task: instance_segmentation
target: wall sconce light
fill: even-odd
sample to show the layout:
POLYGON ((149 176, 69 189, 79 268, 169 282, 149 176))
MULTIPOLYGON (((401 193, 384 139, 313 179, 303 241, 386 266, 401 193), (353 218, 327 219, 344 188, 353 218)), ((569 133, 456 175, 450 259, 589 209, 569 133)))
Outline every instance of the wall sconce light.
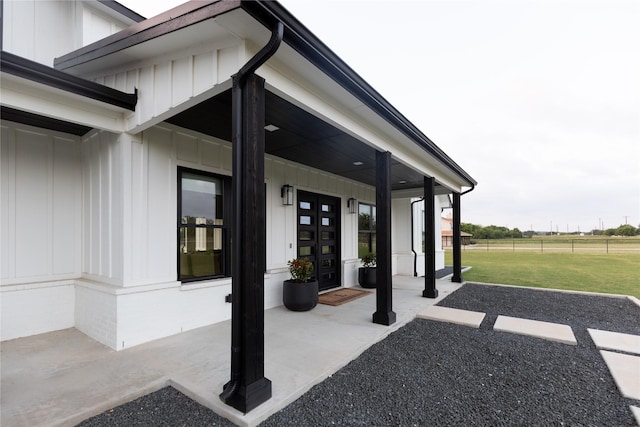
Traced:
POLYGON ((293 205, 293 186, 286 184, 281 187, 281 193, 282 203, 284 206, 288 206, 293 205))
POLYGON ((347 201, 347 205, 350 214, 356 214, 357 212, 358 207, 357 203, 358 203, 356 199, 354 198, 349 198, 347 201))

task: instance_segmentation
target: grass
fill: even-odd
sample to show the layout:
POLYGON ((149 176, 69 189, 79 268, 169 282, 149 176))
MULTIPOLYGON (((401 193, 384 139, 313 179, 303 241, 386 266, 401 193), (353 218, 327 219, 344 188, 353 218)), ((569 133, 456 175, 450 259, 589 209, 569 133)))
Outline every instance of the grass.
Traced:
MULTIPOLYGON (((640 253, 626 254, 562 253, 511 252, 505 251, 484 251, 475 249, 462 251, 462 265, 474 267, 462 275, 465 281, 471 281, 523 286, 630 295, 640 298, 640 253)), ((452 266, 452 253, 449 249, 445 254, 445 263, 452 266)))

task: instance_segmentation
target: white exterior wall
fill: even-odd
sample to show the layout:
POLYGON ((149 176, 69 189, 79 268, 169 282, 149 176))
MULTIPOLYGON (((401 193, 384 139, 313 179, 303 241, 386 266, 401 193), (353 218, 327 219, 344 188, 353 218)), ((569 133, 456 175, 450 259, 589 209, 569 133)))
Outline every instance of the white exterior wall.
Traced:
POLYGON ((73 326, 74 295, 72 279, 80 276, 81 230, 80 141, 76 137, 9 122, 2 122, 1 132, 0 179, 1 183, 0 220, 1 224, 0 257, 1 340, 4 340, 73 326))
MULTIPOLYGON (((422 238, 424 202, 418 202, 411 206, 412 199, 406 198, 401 198, 392 200, 392 243, 393 265, 393 274, 414 276, 414 256, 416 260, 416 268, 418 276, 425 276, 425 254, 422 248, 422 238), (411 228, 411 215, 413 209, 413 228, 411 228), (412 248, 411 244, 412 234, 414 243, 412 248), (411 250, 415 250, 417 257, 411 250)), ((435 251, 436 271, 445 267, 444 253, 442 249, 441 226, 440 221, 436 220, 435 225, 435 251)), ((441 213, 441 203, 440 196, 436 196, 434 200, 434 212, 435 218, 439 218, 441 213)))
MULTIPOLYGON (((176 280, 177 270, 177 170, 179 166, 230 176, 232 159, 231 143, 164 123, 133 137, 126 135, 117 136, 104 132, 95 132, 84 138, 83 149, 84 248, 83 255, 83 276, 91 281, 79 281, 77 286, 75 317, 76 327, 93 338, 115 349, 126 348, 146 341, 217 322, 230 318, 231 305, 225 302, 225 296, 231 293, 231 280, 227 278, 181 284, 176 280)), ((373 204, 374 191, 371 187, 267 155, 265 162, 267 193, 267 271, 265 277, 265 309, 281 305, 282 281, 288 278, 287 261, 294 258, 296 253, 296 206, 282 206, 279 189, 286 183, 297 189, 340 197, 342 201, 342 249, 344 284, 351 287, 357 283, 357 215, 348 214, 346 200, 350 197, 373 204)))
POLYGON ((84 2, 64 0, 3 0, 3 49, 20 56, 52 67, 55 58, 124 29, 133 22, 123 17, 101 5, 96 1, 88 1, 84 2))
MULTIPOLYGON (((2 123, 2 301, 3 340, 74 326, 91 337, 115 349, 122 349, 154 339, 228 319, 231 306, 223 300, 232 291, 230 278, 184 284, 176 281, 177 267, 177 168, 181 166, 231 176, 231 143, 164 123, 135 136, 94 131, 82 139, 10 123, 2 123)), ((265 161, 267 193, 267 271, 265 277, 265 309, 281 305, 281 282, 289 277, 286 262, 296 256, 296 206, 282 206, 280 195, 281 185, 342 198, 341 242, 343 286, 354 286, 357 282, 357 215, 349 214, 346 202, 351 196, 364 203, 375 203, 374 188, 268 155, 265 161)), ((410 199, 393 200, 393 274, 413 274, 413 255, 410 247, 410 199)))

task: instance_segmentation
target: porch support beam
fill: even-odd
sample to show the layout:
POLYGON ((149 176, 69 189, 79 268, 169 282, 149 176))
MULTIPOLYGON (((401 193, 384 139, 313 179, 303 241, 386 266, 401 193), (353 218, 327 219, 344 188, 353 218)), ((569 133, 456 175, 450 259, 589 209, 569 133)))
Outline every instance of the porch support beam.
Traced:
POLYGON ((233 114, 241 114, 241 120, 233 119, 234 135, 232 151, 233 161, 233 195, 234 205, 232 277, 232 334, 231 379, 220 396, 225 403, 245 413, 272 397, 271 381, 264 377, 264 265, 266 246, 264 171, 265 138, 264 134, 265 100, 265 79, 250 73, 243 82, 237 82, 238 78, 234 75, 233 98, 233 114))
POLYGON ((455 191, 452 196, 453 202, 453 234, 452 238, 453 248, 453 273, 451 281, 453 282, 462 283, 462 274, 461 251, 461 194, 455 191))
POLYGON ((396 314, 392 309, 391 241, 391 215, 392 199, 391 194, 392 190, 391 179, 391 152, 376 152, 376 258, 377 262, 376 275, 376 311, 373 315, 373 322, 384 325, 390 325, 396 322, 396 314))
POLYGON ((435 267, 436 269, 435 254, 436 247, 435 242, 435 179, 432 177, 424 177, 424 204, 425 214, 424 218, 425 242, 425 287, 422 296, 428 298, 435 298, 439 295, 436 286, 435 267))

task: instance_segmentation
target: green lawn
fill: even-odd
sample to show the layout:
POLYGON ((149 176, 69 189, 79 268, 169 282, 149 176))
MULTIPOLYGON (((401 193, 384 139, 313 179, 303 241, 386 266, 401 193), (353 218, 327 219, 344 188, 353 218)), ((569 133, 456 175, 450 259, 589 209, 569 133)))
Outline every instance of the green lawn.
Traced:
MULTIPOLYGON (((640 254, 548 253, 466 250, 462 254, 462 265, 474 267, 462 275, 465 281, 473 281, 545 288, 550 288, 630 295, 640 298, 640 254)), ((452 253, 449 249, 445 254, 445 263, 452 266, 452 253)))

